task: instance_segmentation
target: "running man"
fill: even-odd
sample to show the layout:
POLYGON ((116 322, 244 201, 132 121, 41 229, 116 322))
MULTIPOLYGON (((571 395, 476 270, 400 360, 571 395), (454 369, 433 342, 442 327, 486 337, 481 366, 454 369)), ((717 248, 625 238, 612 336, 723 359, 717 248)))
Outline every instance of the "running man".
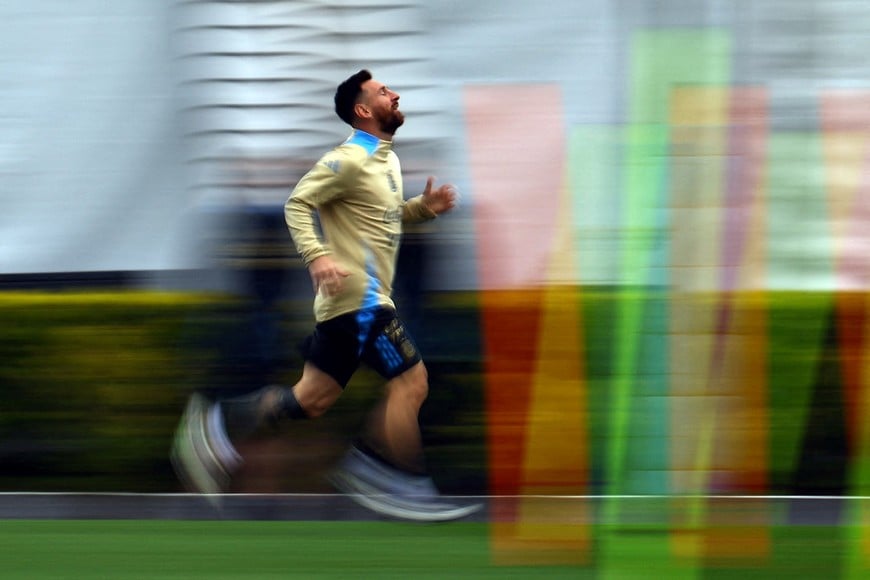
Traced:
POLYGON ((461 518, 477 510, 479 505, 458 505, 442 500, 426 470, 418 418, 419 411, 428 394, 428 373, 415 343, 398 316, 391 295, 396 260, 403 224, 430 220, 454 207, 457 193, 452 185, 437 186, 430 176, 422 194, 405 201, 399 160, 392 148, 392 137, 405 120, 399 108, 400 95, 362 70, 340 83, 334 97, 336 115, 353 128, 348 140, 324 155, 299 182, 285 203, 285 218, 294 244, 308 269, 313 283, 316 327, 301 347, 305 362, 301 379, 292 387, 266 386, 248 396, 213 402, 198 393, 191 398, 176 437, 172 457, 182 478, 201 493, 223 492, 242 460, 232 443, 264 423, 320 417, 335 403, 361 363, 378 372, 386 381, 385 396, 369 415, 366 428, 330 477, 332 484, 366 507, 389 516, 422 521, 439 521, 461 518))

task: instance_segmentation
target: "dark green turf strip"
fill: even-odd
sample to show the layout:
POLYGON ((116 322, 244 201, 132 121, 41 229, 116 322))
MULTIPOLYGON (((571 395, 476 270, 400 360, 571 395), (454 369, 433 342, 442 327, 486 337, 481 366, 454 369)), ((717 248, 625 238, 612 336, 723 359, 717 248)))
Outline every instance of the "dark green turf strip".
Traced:
POLYGON ((579 568, 555 567, 498 567, 490 564, 486 524, 466 523, 425 525, 385 522, 291 522, 83 520, 0 520, 0 576, 6 580, 53 578, 76 579, 120 578, 214 579, 229 578, 505 578, 582 578, 591 576, 579 568))
POLYGON ((754 560, 681 559, 661 546, 670 533, 661 527, 649 528, 647 536, 636 536, 631 551, 622 553, 618 562, 607 561, 595 546, 587 566, 498 566, 491 563, 487 524, 465 522, 434 525, 381 522, 192 521, 164 520, 0 520, 0 577, 5 580, 62 578, 67 579, 270 579, 274 578, 433 579, 599 579, 663 577, 653 563, 671 562, 666 568, 682 577, 709 580, 746 580, 758 578, 792 578, 830 580, 852 578, 845 560, 852 549, 844 527, 821 526, 777 526, 773 528, 773 545, 770 554, 754 560))

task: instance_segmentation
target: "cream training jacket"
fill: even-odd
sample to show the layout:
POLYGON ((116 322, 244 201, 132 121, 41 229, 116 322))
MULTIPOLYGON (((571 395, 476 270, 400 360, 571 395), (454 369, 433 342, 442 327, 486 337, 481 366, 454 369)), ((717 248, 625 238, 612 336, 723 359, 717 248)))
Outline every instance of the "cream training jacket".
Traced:
POLYGON ((426 221, 437 216, 422 203, 422 195, 404 201, 400 162, 390 143, 363 131, 355 130, 346 141, 324 155, 298 183, 285 203, 285 219, 295 246, 307 267, 316 257, 328 254, 351 274, 343 280, 343 291, 337 295, 327 297, 319 292, 314 299, 314 317, 320 322, 351 312, 378 306, 395 307, 391 297, 396 259, 402 232, 402 223, 426 221))

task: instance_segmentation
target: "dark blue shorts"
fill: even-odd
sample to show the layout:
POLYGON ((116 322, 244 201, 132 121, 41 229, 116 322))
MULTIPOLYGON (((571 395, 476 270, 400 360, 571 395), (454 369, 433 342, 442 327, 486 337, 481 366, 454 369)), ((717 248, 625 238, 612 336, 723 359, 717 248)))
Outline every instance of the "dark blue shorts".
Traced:
POLYGON ((300 348, 304 359, 331 376, 344 388, 362 362, 388 380, 398 376, 421 361, 421 356, 413 339, 402 324, 395 311, 388 308, 381 307, 352 312, 317 324, 313 333, 304 340, 300 348))

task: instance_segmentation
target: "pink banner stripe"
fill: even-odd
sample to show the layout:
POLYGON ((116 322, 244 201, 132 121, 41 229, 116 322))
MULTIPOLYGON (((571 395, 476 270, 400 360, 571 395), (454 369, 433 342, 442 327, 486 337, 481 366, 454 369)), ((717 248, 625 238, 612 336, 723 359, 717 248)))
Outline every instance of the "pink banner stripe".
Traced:
POLYGON ((478 261, 479 281, 482 289, 513 289, 538 285, 545 281, 556 235, 556 222, 560 190, 564 184, 566 149, 562 97, 560 89, 557 85, 498 85, 466 88, 464 95, 472 180, 472 189, 478 245, 478 261))

